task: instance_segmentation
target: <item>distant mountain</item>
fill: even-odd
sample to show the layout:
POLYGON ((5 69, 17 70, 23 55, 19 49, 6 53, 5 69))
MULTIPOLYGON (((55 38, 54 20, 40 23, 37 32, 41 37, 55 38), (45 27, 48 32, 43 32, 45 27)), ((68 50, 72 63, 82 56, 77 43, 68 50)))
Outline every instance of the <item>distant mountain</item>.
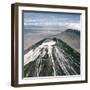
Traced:
POLYGON ((72 29, 68 29, 64 32, 70 32, 71 34, 71 32, 76 34, 76 35, 80 36, 80 31, 72 29))
POLYGON ((80 31, 71 29, 67 29, 67 30, 63 32, 53 36, 60 39, 66 43, 71 47, 77 51, 78 52, 80 52, 80 31))
MULTIPOLYGON (((27 50, 24 56, 24 77, 36 77, 51 76, 56 76, 71 75, 79 75, 80 73, 80 53, 79 53, 72 48, 64 42, 61 40, 55 37, 56 38, 46 38, 40 41, 33 46, 27 50)), ((67 33, 66 35, 68 36, 67 33)))

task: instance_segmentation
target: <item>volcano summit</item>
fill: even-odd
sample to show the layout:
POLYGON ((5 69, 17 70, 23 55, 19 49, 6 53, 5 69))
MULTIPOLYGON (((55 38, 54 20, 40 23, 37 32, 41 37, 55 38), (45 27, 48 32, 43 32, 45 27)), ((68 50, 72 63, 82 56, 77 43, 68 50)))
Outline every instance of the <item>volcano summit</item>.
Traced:
POLYGON ((27 50, 27 51, 24 55, 24 77, 36 77, 51 76, 57 76, 72 75, 79 75, 80 73, 80 53, 76 51, 60 39, 56 38, 46 38, 42 40, 37 43, 27 50))

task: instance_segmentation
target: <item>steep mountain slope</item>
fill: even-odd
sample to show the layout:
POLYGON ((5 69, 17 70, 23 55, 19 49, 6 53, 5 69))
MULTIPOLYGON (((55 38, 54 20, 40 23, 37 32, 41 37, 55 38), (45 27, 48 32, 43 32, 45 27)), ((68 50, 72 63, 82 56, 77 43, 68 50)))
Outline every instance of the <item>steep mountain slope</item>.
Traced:
POLYGON ((24 77, 34 77, 49 76, 56 76, 71 75, 79 75, 80 73, 80 54, 65 43, 61 40, 56 38, 46 38, 37 43, 26 51, 24 57, 24 77))
POLYGON ((80 31, 76 30, 68 29, 64 32, 60 33, 56 35, 53 36, 57 38, 58 38, 67 43, 67 44, 78 52, 80 52, 80 31))

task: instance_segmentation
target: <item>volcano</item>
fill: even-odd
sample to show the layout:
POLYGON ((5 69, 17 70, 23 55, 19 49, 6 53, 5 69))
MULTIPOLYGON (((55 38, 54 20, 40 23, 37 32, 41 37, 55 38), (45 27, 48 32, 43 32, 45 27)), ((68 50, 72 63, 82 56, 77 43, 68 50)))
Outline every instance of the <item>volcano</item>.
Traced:
POLYGON ((38 77, 53 76, 58 76, 73 75, 80 75, 80 53, 75 50, 68 45, 60 39, 56 38, 46 38, 42 40, 37 43, 27 50, 26 51, 24 55, 24 77, 38 77))

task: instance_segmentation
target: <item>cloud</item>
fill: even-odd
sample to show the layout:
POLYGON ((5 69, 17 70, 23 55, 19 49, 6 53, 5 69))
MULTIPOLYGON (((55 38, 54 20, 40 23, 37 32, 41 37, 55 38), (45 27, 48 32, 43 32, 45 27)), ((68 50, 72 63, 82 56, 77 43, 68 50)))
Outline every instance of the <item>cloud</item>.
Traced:
POLYGON ((80 32, 81 27, 80 23, 68 23, 67 28, 79 30, 80 32))
MULTIPOLYGON (((80 23, 72 22, 44 22, 46 23, 38 22, 40 23, 34 22, 36 23, 24 23, 24 27, 29 29, 30 28, 37 29, 35 28, 39 29, 39 27, 41 31, 41 29, 44 30, 46 29, 47 30, 51 29, 49 30, 53 29, 52 30, 56 28, 56 29, 62 28, 64 30, 65 29, 69 29, 67 28, 73 29, 80 30, 81 26, 80 23)), ((60 30, 61 30, 62 29, 60 29, 60 30)))

